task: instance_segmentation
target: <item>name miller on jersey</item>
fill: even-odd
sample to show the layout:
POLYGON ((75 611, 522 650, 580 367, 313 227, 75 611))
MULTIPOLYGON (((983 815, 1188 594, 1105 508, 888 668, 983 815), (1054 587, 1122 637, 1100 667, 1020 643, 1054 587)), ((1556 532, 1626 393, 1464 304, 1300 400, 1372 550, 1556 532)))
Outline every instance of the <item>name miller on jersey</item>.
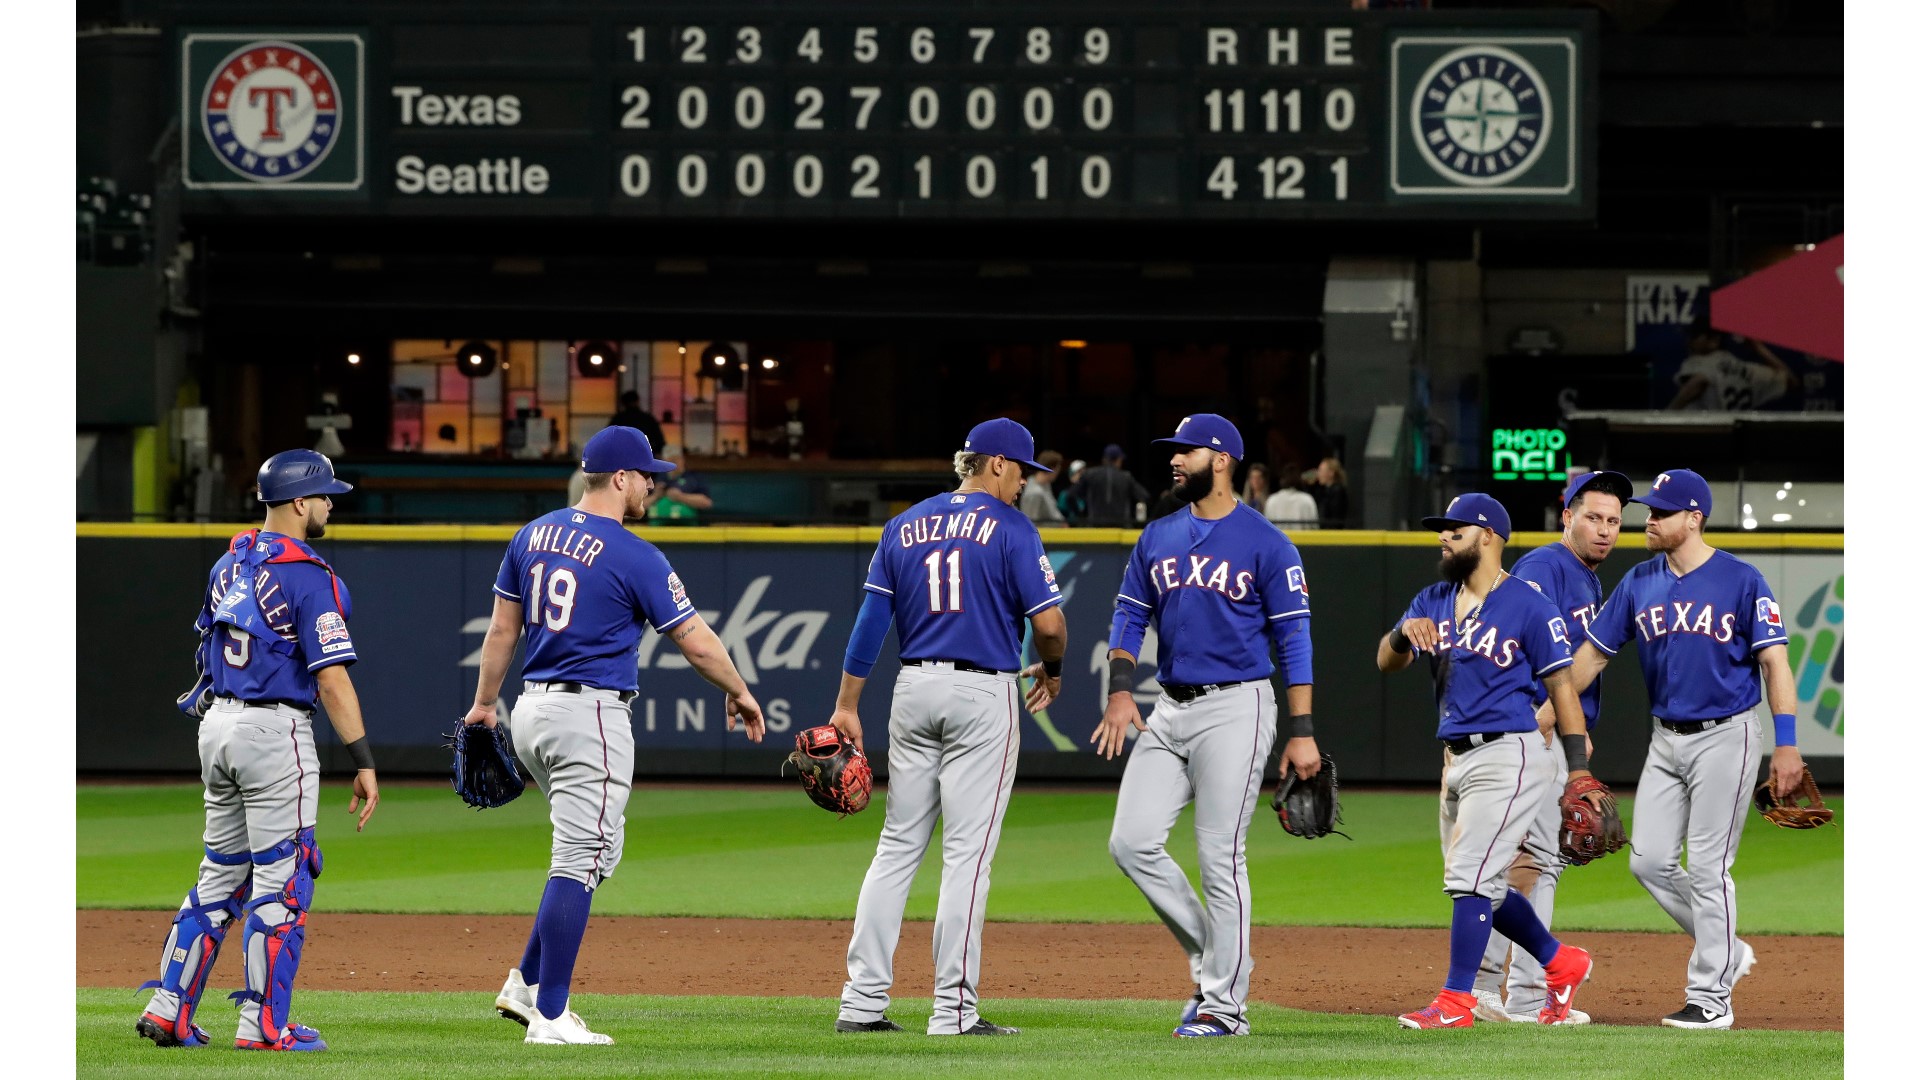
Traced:
MULTIPOLYGON (((964 514, 933 514, 902 523, 899 532, 900 545, 904 549, 920 544, 943 540, 967 539, 983 545, 988 542, 998 527, 998 521, 989 515, 984 517, 975 509, 964 514)), ((963 496, 954 501, 965 501, 963 496)))
POLYGON ((1188 570, 1182 578, 1179 557, 1169 557, 1154 563, 1149 571, 1149 577, 1157 592, 1164 594, 1177 588, 1196 587, 1211 589, 1236 602, 1244 600, 1250 596, 1255 574, 1250 570, 1234 571, 1227 560, 1212 557, 1187 555, 1188 570), (1217 563, 1210 571, 1208 565, 1217 563))
POLYGON ((1650 641, 1671 633, 1692 633, 1706 635, 1722 643, 1730 642, 1734 636, 1736 617, 1734 613, 1721 614, 1716 622, 1714 608, 1711 603, 1677 602, 1659 604, 1640 610, 1634 617, 1642 639, 1650 641), (1672 623, 1668 622, 1668 609, 1672 610, 1672 623), (1700 609, 1697 617, 1692 614, 1696 606, 1700 609))
POLYGON ((527 540, 527 551, 559 554, 572 558, 588 566, 593 565, 594 559, 604 550, 604 543, 586 531, 554 525, 541 525, 529 530, 527 540))

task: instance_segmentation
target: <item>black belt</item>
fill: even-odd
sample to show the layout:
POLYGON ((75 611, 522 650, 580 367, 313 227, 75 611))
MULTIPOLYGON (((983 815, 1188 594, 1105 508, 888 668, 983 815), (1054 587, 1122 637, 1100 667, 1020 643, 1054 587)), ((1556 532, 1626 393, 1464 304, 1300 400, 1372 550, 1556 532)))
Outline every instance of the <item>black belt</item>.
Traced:
MULTIPOLYGON (((525 685, 526 692, 536 693, 541 692, 573 693, 577 694, 592 690, 605 690, 605 688, 591 686, 577 682, 550 682, 528 681, 525 685)), ((637 691, 604 691, 617 693, 619 701, 627 703, 637 696, 637 691)))
POLYGON ((1223 690, 1242 685, 1245 680, 1207 684, 1180 684, 1162 683, 1161 688, 1168 696, 1177 702, 1186 703, 1212 692, 1223 690))
POLYGON ((311 714, 314 708, 312 703, 278 699, 247 700, 227 695, 215 697, 216 702, 227 701, 236 703, 244 707, 272 710, 284 707, 311 714))
POLYGON ((933 658, 902 660, 903 665, 918 666, 924 666, 938 664, 947 664, 952 666, 953 670, 993 675, 1009 674, 996 669, 983 667, 964 661, 933 658))
POLYGON ((1656 719, 1660 726, 1673 733, 1680 735, 1694 735, 1719 726, 1735 723, 1738 717, 1676 722, 1656 719))
POLYGON ((1494 732, 1490 733, 1477 733, 1461 738, 1442 740, 1448 749, 1457 754, 1463 753, 1491 742, 1504 738, 1509 732, 1494 732))

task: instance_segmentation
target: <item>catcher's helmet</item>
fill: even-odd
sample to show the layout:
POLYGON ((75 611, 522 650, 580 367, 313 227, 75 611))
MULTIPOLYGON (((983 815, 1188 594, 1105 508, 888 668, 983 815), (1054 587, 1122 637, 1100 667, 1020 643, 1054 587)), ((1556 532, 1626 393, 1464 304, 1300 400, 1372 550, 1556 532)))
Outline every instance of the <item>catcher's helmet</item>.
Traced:
POLYGON ((257 478, 257 501, 271 505, 302 497, 343 494, 352 490, 352 485, 337 479, 330 459, 317 451, 305 449, 283 451, 269 458, 260 467, 257 478))

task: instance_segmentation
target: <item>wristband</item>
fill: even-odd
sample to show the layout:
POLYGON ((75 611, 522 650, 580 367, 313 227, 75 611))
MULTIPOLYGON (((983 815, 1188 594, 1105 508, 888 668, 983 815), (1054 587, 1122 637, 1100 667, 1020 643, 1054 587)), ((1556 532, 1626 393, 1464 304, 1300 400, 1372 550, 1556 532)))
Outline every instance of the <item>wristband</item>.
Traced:
POLYGON ((373 757, 367 735, 362 737, 350 743, 345 744, 345 748, 355 765, 356 769, 365 770, 373 770, 375 766, 373 757))
POLYGON ((1797 746, 1797 733, 1796 729, 1797 717, 1796 713, 1775 713, 1774 718, 1774 742, 1776 747, 1789 746, 1797 746))
POLYGON ((1311 712, 1290 716, 1290 738, 1311 738, 1314 733, 1311 712))
POLYGON ((1560 737, 1569 772, 1587 770, 1589 763, 1587 741, 1584 736, 1572 736, 1560 732, 1560 737))
POLYGON ((1061 677, 1063 666, 1063 659, 1047 660, 1043 658, 1042 663, 1044 674, 1051 679, 1057 679, 1061 677))
POLYGON ((1412 645, 1409 638, 1401 631, 1398 624, 1388 632, 1387 641, 1390 649, 1399 654, 1406 654, 1412 652, 1412 645))
POLYGON ((1115 657, 1109 659, 1109 694, 1132 693, 1133 676, 1136 665, 1134 661, 1123 657, 1115 657))

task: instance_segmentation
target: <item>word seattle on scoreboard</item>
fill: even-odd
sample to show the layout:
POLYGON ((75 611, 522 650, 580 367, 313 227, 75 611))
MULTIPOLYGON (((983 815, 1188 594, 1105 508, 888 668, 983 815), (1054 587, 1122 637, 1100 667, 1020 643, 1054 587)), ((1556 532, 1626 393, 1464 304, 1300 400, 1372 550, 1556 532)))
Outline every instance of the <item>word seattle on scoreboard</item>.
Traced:
POLYGON ((206 208, 708 217, 1101 218, 1224 219, 1591 215, 1594 94, 1591 15, 1452 15, 1250 10, 1195 14, 1056 3, 868 8, 818 13, 718 5, 631 21, 595 16, 571 24, 550 8, 543 22, 373 23, 306 33, 214 26, 179 31, 184 182, 206 208))

